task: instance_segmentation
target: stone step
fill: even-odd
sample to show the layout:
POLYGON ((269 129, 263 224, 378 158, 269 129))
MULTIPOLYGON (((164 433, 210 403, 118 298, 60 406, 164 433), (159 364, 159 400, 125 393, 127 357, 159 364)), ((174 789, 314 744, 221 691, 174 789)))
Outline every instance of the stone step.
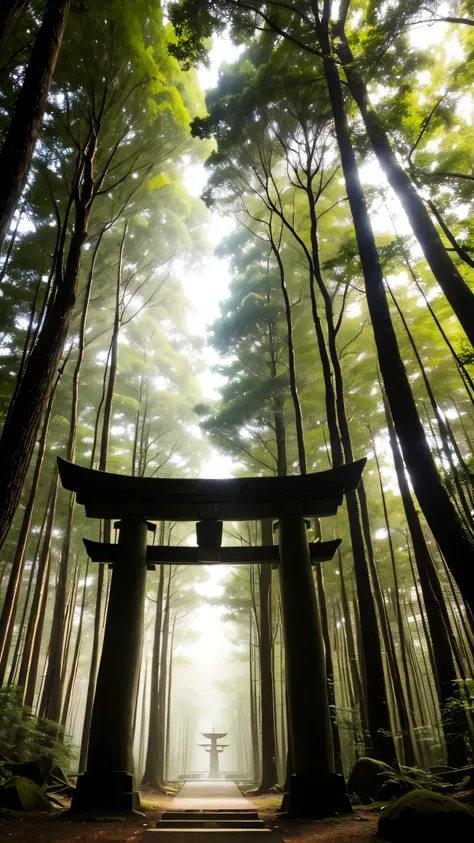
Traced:
POLYGON ((238 829, 232 828, 165 828, 158 827, 153 829, 147 829, 144 833, 142 840, 146 843, 176 843, 208 843, 211 837, 213 843, 244 843, 258 843, 262 835, 272 834, 271 829, 265 827, 256 829, 252 828, 242 828, 238 829))
POLYGON ((167 828, 193 828, 208 827, 229 828, 235 828, 236 830, 244 828, 260 828, 264 826, 263 820, 259 819, 238 819, 230 820, 224 816, 217 819, 211 819, 204 817, 197 819, 189 819, 185 817, 178 819, 161 819, 157 822, 156 827, 167 828))
POLYGON ((210 821, 244 821, 259 820, 258 812, 241 813, 230 811, 195 811, 171 812, 162 813, 161 820, 191 820, 199 821, 203 820, 210 821))

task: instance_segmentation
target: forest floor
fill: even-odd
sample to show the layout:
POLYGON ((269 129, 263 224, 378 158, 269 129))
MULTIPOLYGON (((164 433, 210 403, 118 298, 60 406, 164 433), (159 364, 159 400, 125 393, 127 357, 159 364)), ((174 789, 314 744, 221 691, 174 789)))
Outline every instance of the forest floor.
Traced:
MULTIPOLYGON (((95 843, 132 843, 140 840, 145 828, 153 828, 161 813, 169 807, 173 797, 155 794, 143 794, 145 816, 123 821, 88 821, 68 820, 66 815, 23 814, 19 812, 9 812, 0 817, 0 840, 4 843, 95 843)), ((360 809, 351 817, 319 822, 306 822, 288 821, 277 813, 281 800, 281 796, 250 796, 266 825, 274 830, 275 834, 282 842, 310 843, 314 841, 328 843, 366 843, 373 842, 377 827, 378 812, 360 809)))

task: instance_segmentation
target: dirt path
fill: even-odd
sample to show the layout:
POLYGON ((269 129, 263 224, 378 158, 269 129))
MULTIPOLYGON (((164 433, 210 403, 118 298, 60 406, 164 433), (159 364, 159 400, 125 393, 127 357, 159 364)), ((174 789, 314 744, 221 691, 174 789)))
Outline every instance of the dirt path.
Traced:
MULTIPOLYGON (((70 821, 66 818, 50 817, 39 814, 22 814, 14 811, 8 819, 0 819, 0 840, 4 843, 80 843, 132 843, 140 840, 145 828, 153 828, 161 813, 170 805, 171 797, 160 796, 151 798, 147 796, 148 801, 144 817, 122 822, 89 822, 70 821)), ((275 812, 282 797, 251 797, 265 823, 272 828, 283 843, 291 841, 298 843, 326 843, 374 843, 374 836, 377 826, 377 817, 370 813, 362 812, 349 819, 339 821, 315 822, 293 822, 285 821, 275 812)))

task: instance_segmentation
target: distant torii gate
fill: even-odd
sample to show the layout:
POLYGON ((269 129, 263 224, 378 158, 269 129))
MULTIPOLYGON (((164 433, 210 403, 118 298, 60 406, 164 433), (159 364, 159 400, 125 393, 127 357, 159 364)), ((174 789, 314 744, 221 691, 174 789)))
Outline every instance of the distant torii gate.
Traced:
POLYGON ((86 772, 79 776, 71 810, 127 811, 140 807, 131 772, 134 711, 137 699, 144 612, 146 571, 157 564, 268 563, 278 565, 286 662, 287 695, 295 774, 285 803, 292 818, 310 818, 351 810, 343 776, 335 773, 332 734, 329 711, 323 640, 311 564, 331 560, 341 540, 308 544, 306 517, 334 516, 346 493, 357 489, 365 460, 315 474, 268 478, 239 478, 230 480, 170 479, 130 477, 92 470, 57 459, 63 487, 76 493, 78 503, 84 505, 88 518, 119 519, 119 543, 107 544, 84 540, 91 560, 112 565, 109 602, 92 716, 86 772), (246 521, 277 519, 279 546, 249 547, 221 547, 223 521, 246 521), (155 528, 148 520, 196 521, 197 547, 147 546, 147 531, 155 528))

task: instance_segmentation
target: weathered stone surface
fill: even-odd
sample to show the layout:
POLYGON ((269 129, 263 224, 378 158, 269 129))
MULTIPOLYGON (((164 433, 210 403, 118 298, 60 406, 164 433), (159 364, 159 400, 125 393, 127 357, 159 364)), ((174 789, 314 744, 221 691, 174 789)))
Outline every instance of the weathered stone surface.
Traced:
POLYGON ((11 776, 0 788, 0 807, 21 811, 50 812, 53 810, 49 801, 44 793, 39 786, 29 779, 21 776, 11 776))
POLYGON ((400 798, 406 794, 418 788, 416 784, 405 779, 388 779, 383 782, 375 798, 377 802, 384 802, 400 798))
POLYGON ((11 763, 7 765, 12 776, 17 776, 24 777, 31 780, 40 787, 47 781, 53 767, 52 759, 46 756, 26 762, 11 763))
POLYGON ((439 794, 419 788, 397 800, 385 808, 379 819, 378 830, 380 837, 389 843, 420 843, 420 841, 450 840, 457 841, 474 839, 474 812, 451 797, 439 794))
POLYGON ((371 758, 363 757, 358 759, 349 777, 347 784, 347 791, 349 795, 358 797, 363 804, 368 803, 378 798, 378 794, 381 788, 392 776, 394 772, 391 767, 384 763, 371 758))

